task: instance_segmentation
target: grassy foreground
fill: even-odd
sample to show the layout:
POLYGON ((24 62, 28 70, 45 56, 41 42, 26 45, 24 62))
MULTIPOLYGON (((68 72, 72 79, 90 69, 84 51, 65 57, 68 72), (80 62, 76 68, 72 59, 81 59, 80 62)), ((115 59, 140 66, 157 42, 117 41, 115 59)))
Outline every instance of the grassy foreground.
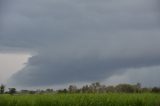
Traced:
POLYGON ((160 94, 150 94, 152 93, 144 94, 122 94, 114 93, 111 93, 107 94, 48 94, 30 95, 0 95, 0 106, 160 106, 160 94))

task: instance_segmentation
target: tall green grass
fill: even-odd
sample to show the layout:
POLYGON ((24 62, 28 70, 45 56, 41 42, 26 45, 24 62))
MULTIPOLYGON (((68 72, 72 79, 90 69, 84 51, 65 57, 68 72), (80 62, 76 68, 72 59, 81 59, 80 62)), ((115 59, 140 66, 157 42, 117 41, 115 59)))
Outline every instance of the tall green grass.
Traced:
POLYGON ((152 93, 144 94, 122 94, 114 93, 111 93, 107 94, 48 94, 26 95, 0 95, 0 106, 160 106, 160 94, 150 94, 152 93))

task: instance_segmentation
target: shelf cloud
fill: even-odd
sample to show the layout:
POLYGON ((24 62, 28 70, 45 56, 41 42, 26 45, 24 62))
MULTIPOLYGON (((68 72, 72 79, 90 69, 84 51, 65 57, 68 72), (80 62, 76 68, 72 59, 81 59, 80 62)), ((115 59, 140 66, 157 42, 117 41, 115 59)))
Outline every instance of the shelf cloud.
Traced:
MULTIPOLYGON (((154 66, 160 66, 160 41, 159 4, 159 0, 120 0, 122 1, 114 0, 42 0, 15 0, 13 1, 10 0, 1 2, 5 5, 1 7, 0 15, 2 18, 0 21, 2 23, 0 31, 0 51, 21 51, 34 52, 35 54, 31 57, 29 59, 26 67, 14 74, 9 80, 9 84, 24 86, 48 86, 58 84, 63 84, 75 82, 102 81, 114 75, 125 73, 127 69, 135 68, 135 70, 144 67, 147 69, 154 66)), ((157 77, 156 83, 160 81, 157 77)), ((147 80, 145 78, 141 80, 147 80)))

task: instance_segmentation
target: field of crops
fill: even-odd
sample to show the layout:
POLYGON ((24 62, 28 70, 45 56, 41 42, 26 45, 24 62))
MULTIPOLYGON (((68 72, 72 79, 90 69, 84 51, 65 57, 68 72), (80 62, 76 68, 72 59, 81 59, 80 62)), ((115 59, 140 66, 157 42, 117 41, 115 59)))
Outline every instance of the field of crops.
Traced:
POLYGON ((0 106, 160 106, 160 94, 150 94, 152 93, 144 94, 122 94, 110 93, 108 94, 46 94, 28 95, 30 94, 24 95, 0 95, 0 106))

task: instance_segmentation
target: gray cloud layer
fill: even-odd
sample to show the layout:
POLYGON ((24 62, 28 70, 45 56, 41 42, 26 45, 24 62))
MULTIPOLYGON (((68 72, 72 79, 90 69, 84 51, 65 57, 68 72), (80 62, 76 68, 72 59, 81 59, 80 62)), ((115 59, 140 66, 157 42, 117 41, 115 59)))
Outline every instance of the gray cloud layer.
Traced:
POLYGON ((158 1, 154 0, 112 0, 61 0, 15 0, 10 2, 6 7, 3 7, 3 25, 2 30, 0 33, 0 51, 9 50, 24 50, 37 52, 37 54, 30 58, 26 67, 13 75, 10 80, 10 84, 24 85, 30 86, 33 85, 38 86, 68 83, 73 82, 101 81, 115 74, 124 73, 123 69, 132 68, 149 67, 157 65, 160 65, 160 49, 159 44, 160 36, 159 9, 159 5, 158 1))

